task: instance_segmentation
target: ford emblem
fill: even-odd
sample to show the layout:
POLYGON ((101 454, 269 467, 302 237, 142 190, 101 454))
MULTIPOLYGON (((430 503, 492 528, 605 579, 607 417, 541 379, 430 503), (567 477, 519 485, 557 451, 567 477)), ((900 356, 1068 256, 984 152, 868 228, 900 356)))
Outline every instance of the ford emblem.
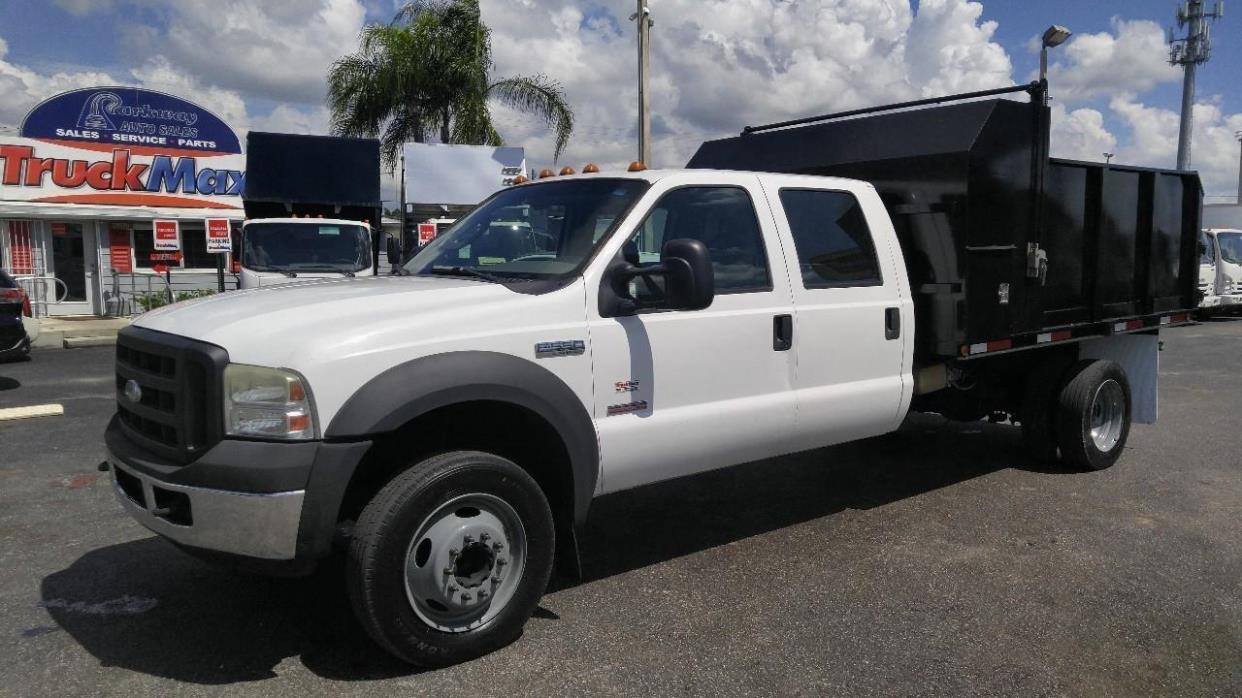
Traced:
POLYGON ((142 387, 134 380, 130 379, 124 384, 123 393, 126 398, 133 403, 137 403, 141 402, 142 396, 142 387))

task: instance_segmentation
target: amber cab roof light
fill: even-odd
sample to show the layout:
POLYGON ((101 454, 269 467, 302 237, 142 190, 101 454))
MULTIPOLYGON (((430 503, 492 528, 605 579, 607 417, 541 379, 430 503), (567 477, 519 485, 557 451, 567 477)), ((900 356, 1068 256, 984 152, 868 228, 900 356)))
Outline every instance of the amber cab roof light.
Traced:
POLYGON ((629 165, 628 170, 630 172, 638 172, 645 171, 647 168, 642 162, 638 161, 634 161, 629 165))

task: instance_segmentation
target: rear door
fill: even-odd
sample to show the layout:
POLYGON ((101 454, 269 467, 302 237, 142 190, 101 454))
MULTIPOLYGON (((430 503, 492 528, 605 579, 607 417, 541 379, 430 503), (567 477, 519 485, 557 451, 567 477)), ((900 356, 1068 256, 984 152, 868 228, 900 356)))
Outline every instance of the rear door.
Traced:
POLYGON ((788 254, 795 315, 793 339, 797 416, 791 444, 801 450, 890 432, 899 425, 910 400, 913 317, 904 268, 892 224, 873 188, 859 182, 792 176, 763 176, 763 187, 788 254))

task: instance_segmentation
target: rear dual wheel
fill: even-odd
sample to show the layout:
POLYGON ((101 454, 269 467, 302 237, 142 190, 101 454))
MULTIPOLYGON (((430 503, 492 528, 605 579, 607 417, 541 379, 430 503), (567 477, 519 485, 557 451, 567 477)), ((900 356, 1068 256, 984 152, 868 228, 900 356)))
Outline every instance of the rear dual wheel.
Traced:
POLYGON ((545 495, 529 474, 512 462, 488 453, 462 451, 443 454, 417 463, 385 486, 363 510, 353 532, 347 566, 347 587, 355 613, 372 638, 391 653, 407 662, 426 667, 446 666, 487 654, 515 640, 537 605, 550 577, 554 544, 552 516, 545 495))
POLYGON ((1129 383, 1122 368, 1114 362, 1103 360, 1081 360, 1067 369, 1058 365, 1046 364, 1036 369, 1028 380, 1021 418, 1024 442, 1035 457, 1043 461, 1055 461, 1058 455, 1065 464, 1085 470, 1101 470, 1114 464, 1124 449, 1131 424, 1131 396, 1129 383))

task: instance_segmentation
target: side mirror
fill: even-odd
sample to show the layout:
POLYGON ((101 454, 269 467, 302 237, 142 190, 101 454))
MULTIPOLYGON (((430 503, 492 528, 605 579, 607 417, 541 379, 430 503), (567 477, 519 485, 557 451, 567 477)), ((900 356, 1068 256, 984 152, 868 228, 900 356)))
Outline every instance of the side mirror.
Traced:
POLYGON ((702 241, 691 239, 676 239, 666 242, 662 250, 662 266, 665 280, 665 307, 683 310, 697 310, 709 307, 714 299, 714 273, 708 249, 702 241))
POLYGON ((402 262, 400 247, 397 240, 392 235, 385 233, 386 253, 389 264, 393 266, 400 266, 402 262))
POLYGON ((1199 240, 1198 245, 1198 253, 1200 257, 1206 255, 1207 250, 1207 246, 1205 242, 1199 240))
POLYGON ((641 308, 654 308, 680 310, 696 310, 709 307, 714 300, 714 273, 709 252, 704 243, 693 239, 674 239, 664 244, 659 265, 641 267, 631 263, 635 251, 623 247, 617 259, 610 265, 600 289, 600 313, 605 317, 632 315, 641 308), (637 277, 660 276, 663 280, 663 297, 657 300, 642 300, 634 298, 629 291, 630 282, 637 277))

